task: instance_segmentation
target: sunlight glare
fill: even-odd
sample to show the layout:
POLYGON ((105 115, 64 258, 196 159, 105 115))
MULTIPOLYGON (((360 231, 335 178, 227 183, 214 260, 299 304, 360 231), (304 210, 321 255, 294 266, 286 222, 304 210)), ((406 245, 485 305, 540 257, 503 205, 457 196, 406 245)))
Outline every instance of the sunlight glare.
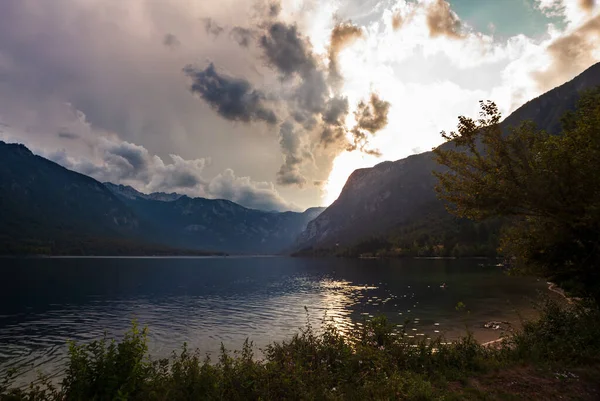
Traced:
POLYGON ((348 178, 354 170, 361 168, 370 167, 383 161, 375 156, 363 154, 359 152, 350 152, 344 151, 335 158, 330 174, 324 187, 323 196, 323 204, 328 206, 336 200, 340 194, 348 178))

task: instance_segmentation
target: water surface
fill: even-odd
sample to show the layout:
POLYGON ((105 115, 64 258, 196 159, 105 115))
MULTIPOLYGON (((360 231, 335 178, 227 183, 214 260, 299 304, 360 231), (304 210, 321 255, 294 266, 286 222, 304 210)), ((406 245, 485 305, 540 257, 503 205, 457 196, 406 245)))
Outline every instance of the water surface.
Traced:
MULTIPOLYGON (((258 347, 288 338, 307 323, 306 306, 312 324, 318 327, 323 318, 332 319, 340 330, 347 332, 369 316, 385 314, 398 326, 409 320, 409 335, 428 337, 443 334, 451 339, 464 334, 465 325, 478 329, 489 320, 519 321, 517 311, 528 314, 536 294, 545 289, 545 282, 534 279, 509 277, 489 262, 478 260, 374 260, 312 259, 273 257, 228 257, 224 258, 68 258, 0 259, 0 373, 11 367, 20 367, 27 377, 34 375, 37 369, 55 375, 65 360, 67 340, 86 341, 102 337, 103 333, 119 337, 129 328, 133 319, 149 327, 150 351, 155 358, 168 356, 185 342, 204 353, 217 351, 221 343, 230 348, 239 348, 247 337, 258 347), (459 313, 454 309, 459 301, 465 303, 469 313, 459 313)), ((497 338, 498 332, 476 330, 481 341, 497 338)))

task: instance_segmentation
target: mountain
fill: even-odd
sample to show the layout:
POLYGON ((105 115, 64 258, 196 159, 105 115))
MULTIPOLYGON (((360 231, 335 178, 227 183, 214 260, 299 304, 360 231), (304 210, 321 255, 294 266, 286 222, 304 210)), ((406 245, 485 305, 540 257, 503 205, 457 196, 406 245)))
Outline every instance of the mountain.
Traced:
MULTIPOLYGON (((295 248, 307 252, 335 247, 354 245, 376 237, 398 236, 408 231, 407 227, 423 225, 422 220, 433 214, 437 219, 430 219, 427 226, 429 230, 434 230, 441 220, 447 225, 455 219, 444 211, 443 203, 437 200, 434 188, 436 180, 431 172, 439 167, 435 161, 432 152, 427 152, 392 162, 387 161, 370 168, 358 169, 350 175, 338 199, 317 218, 309 223, 306 230, 300 234, 295 248)), ((505 130, 515 126, 525 120, 533 120, 540 128, 557 135, 560 131, 560 119, 566 110, 573 109, 582 91, 600 85, 600 63, 591 67, 571 81, 566 83, 523 105, 504 120, 501 124, 505 130)))
POLYGON ((108 183, 103 184, 90 177, 69 170, 32 152, 23 145, 0 142, 0 254, 106 254, 110 255, 135 254, 206 254, 205 250, 238 253, 271 254, 289 250, 298 235, 323 209, 314 207, 302 213, 290 212, 271 212, 249 209, 230 201, 193 198, 174 193, 161 193, 143 194, 130 187, 108 183))
POLYGON ((34 154, 23 145, 0 142, 0 253, 10 253, 31 250, 35 248, 72 247, 77 243, 98 241, 102 239, 128 239, 140 231, 140 221, 132 211, 102 184, 91 178, 64 168, 57 164, 34 154))
POLYGON ((172 193, 156 192, 148 194, 145 194, 136 190, 132 186, 119 185, 108 182, 104 182, 103 185, 116 195, 129 199, 133 200, 139 198, 148 200, 165 201, 173 201, 178 199, 184 195, 176 193, 172 193))
POLYGON ((219 199, 191 198, 183 195, 156 193, 147 195, 126 186, 104 183, 116 195, 141 219, 149 224, 155 234, 153 238, 155 241, 177 247, 193 249, 201 248, 233 253, 269 254, 278 253, 290 249, 297 237, 306 227, 309 221, 318 216, 325 208, 311 208, 302 213, 292 212, 274 212, 249 209, 230 201, 219 199))

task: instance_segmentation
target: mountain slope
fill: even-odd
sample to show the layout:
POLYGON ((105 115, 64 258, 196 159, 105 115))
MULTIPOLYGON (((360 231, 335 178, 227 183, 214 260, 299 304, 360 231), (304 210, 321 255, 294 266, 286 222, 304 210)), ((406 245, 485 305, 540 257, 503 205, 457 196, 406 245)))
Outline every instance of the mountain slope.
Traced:
POLYGON ((128 238, 136 234, 140 228, 140 222, 133 212, 99 182, 89 177, 66 169, 55 163, 34 154, 22 145, 0 142, 0 251, 8 252, 10 247, 19 247, 28 244, 32 246, 47 246, 52 243, 69 241, 73 238, 128 238))
POLYGON ((281 252, 290 248, 299 234, 306 226, 308 222, 320 214, 324 208, 312 208, 302 213, 290 212, 268 212, 246 208, 231 201, 218 199, 192 198, 176 194, 146 195, 130 187, 106 183, 107 187, 122 199, 121 200, 143 220, 151 226, 156 234, 155 241, 173 246, 192 249, 200 248, 235 253, 271 254, 281 252))
MULTIPOLYGON (((299 237, 296 245, 297 249, 307 249, 326 248, 338 245, 350 245, 370 237, 386 235, 404 225, 413 223, 426 210, 443 209, 443 204, 436 199, 434 188, 436 181, 431 172, 438 167, 434 160, 432 152, 426 152, 393 162, 383 162, 371 168, 359 169, 353 172, 347 181, 338 199, 317 218, 309 224, 307 228, 299 237)), ((574 107, 581 91, 600 85, 600 63, 593 66, 571 81, 564 84, 525 104, 505 119, 502 123, 504 130, 525 120, 532 120, 537 123, 538 127, 554 134, 560 132, 560 117, 568 110, 574 107)))

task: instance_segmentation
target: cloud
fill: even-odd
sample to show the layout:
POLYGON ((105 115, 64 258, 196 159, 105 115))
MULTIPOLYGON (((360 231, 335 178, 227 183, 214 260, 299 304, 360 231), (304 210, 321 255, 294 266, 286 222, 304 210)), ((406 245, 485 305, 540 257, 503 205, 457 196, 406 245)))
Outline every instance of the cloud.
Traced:
POLYGON ((189 91, 196 93, 224 118, 229 120, 246 122, 255 121, 263 121, 269 124, 276 124, 278 119, 274 111, 266 105, 267 101, 265 94, 253 88, 249 82, 243 79, 227 77, 218 73, 211 62, 206 68, 202 70, 189 65, 184 68, 185 74, 193 80, 189 91))
POLYGON ((356 126, 358 129, 365 130, 373 134, 385 127, 387 125, 390 103, 381 99, 377 94, 373 93, 368 103, 363 101, 359 102, 357 109, 354 114, 357 122, 356 126))
POLYGON ((79 139, 80 136, 78 134, 64 130, 65 131, 59 131, 57 134, 58 137, 62 139, 68 139, 70 140, 79 139))
POLYGON ((392 27, 394 31, 397 31, 401 29, 404 23, 404 19, 402 15, 399 11, 397 11, 393 13, 392 18, 392 27))
POLYGON ((253 31, 247 28, 239 27, 235 27, 230 30, 230 35, 240 46, 248 48, 255 35, 253 31))
POLYGON ((600 54, 597 53, 598 46, 597 45, 600 41, 600 15, 597 15, 586 22, 578 28, 568 34, 559 37, 550 43, 546 50, 550 58, 551 63, 546 69, 533 71, 532 75, 542 91, 556 87, 567 80, 572 78, 586 68, 598 61, 600 54))
POLYGON ((271 211, 299 210, 298 206, 287 202, 281 197, 271 182, 254 182, 248 177, 237 177, 232 169, 228 169, 216 176, 208 185, 208 191, 216 197, 233 200, 233 201, 250 208, 271 211))
POLYGON ((280 143, 284 156, 284 162, 277 174, 277 183, 280 185, 296 185, 302 187, 306 182, 306 178, 300 173, 300 168, 306 158, 313 157, 303 146, 300 136, 295 132, 293 122, 287 121, 280 125, 280 143))
POLYGON ((181 43, 177 37, 173 34, 172 33, 168 33, 164 36, 163 40, 163 44, 168 47, 173 48, 175 48, 181 45, 181 43))
POLYGON ((184 71, 193 80, 191 90, 197 94, 225 119, 247 123, 265 121, 271 124, 281 120, 279 128, 279 143, 284 161, 276 174, 277 185, 303 187, 308 180, 304 174, 304 168, 315 164, 315 154, 321 146, 329 150, 319 154, 329 159, 344 150, 374 153, 366 147, 374 132, 362 130, 360 144, 356 145, 350 130, 346 125, 346 118, 350 111, 348 98, 337 94, 343 83, 343 78, 339 70, 339 54, 344 48, 363 35, 361 28, 348 22, 335 25, 330 30, 328 47, 326 56, 329 60, 315 53, 311 41, 300 30, 296 23, 288 23, 281 19, 280 10, 273 12, 273 7, 259 3, 256 9, 263 16, 250 28, 235 27, 230 30, 230 36, 243 47, 249 47, 254 38, 265 66, 277 74, 278 80, 264 89, 255 88, 245 79, 228 77, 217 72, 213 64, 203 69, 187 66, 184 71))
POLYGON ((370 135, 374 135, 388 124, 388 115, 390 107, 390 103, 381 99, 377 94, 372 93, 369 102, 361 101, 358 105, 354 115, 357 123, 351 131, 352 137, 352 144, 348 146, 348 150, 352 151, 357 149, 367 154, 377 156, 381 156, 380 150, 368 148, 369 144, 370 135))
POLYGON ((297 25, 290 25, 280 22, 274 22, 269 25, 266 31, 260 38, 259 43, 264 52, 267 63, 278 70, 284 79, 288 79, 297 73, 304 77, 311 75, 316 66, 316 61, 312 53, 310 42, 299 33, 297 25))
POLYGON ((323 121, 328 124, 338 126, 343 126, 345 123, 345 119, 349 112, 349 103, 347 97, 340 96, 332 98, 327 102, 326 108, 323 114, 323 121))
POLYGON ((591 12, 594 8, 596 3, 596 0, 579 0, 579 4, 581 8, 587 12, 591 12))
POLYGON ((440 36, 445 36, 454 39, 460 39, 464 37, 460 32, 461 28, 461 22, 458 16, 452 10, 449 3, 444 0, 436 0, 428 6, 426 10, 426 15, 427 25, 429 29, 430 36, 434 38, 440 36))
POLYGON ((99 138, 96 159, 81 158, 77 159, 70 156, 64 151, 45 153, 46 157, 68 168, 93 177, 102 182, 111 182, 119 184, 130 185, 143 193, 162 192, 175 192, 193 197, 202 197, 214 199, 229 199, 246 207, 264 210, 299 210, 298 206, 285 201, 276 190, 272 183, 252 181, 249 177, 237 177, 232 169, 227 169, 210 180, 204 176, 204 170, 210 161, 204 158, 187 160, 178 155, 170 155, 171 162, 165 162, 159 157, 151 154, 142 146, 127 142, 120 142, 106 138, 99 138))
POLYGON ((269 4, 269 6, 268 11, 269 9, 268 15, 273 18, 278 16, 281 12, 281 4, 279 1, 275 1, 269 4))
POLYGON ((331 35, 329 53, 329 79, 331 84, 335 89, 339 89, 343 79, 339 70, 338 60, 338 56, 342 49, 363 36, 361 28, 351 23, 340 23, 333 28, 331 35))
POLYGON ((216 38, 217 37, 224 31, 224 28, 211 18, 202 18, 201 21, 203 22, 205 30, 206 33, 216 38))

